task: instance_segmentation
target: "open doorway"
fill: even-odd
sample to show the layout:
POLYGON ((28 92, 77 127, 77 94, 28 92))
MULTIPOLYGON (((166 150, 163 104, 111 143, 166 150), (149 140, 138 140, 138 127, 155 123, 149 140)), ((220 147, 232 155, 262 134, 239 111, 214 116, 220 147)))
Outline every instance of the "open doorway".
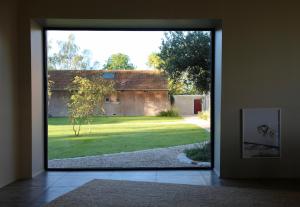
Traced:
POLYGON ((163 31, 153 30, 146 31, 128 30, 117 31, 111 30, 92 31, 86 30, 59 30, 49 29, 45 30, 46 60, 45 74, 47 85, 46 115, 48 118, 46 123, 47 129, 46 151, 47 169, 132 169, 143 168, 147 169, 184 168, 212 168, 213 150, 212 146, 213 138, 211 134, 212 113, 213 57, 213 40, 214 30, 167 30, 163 31))

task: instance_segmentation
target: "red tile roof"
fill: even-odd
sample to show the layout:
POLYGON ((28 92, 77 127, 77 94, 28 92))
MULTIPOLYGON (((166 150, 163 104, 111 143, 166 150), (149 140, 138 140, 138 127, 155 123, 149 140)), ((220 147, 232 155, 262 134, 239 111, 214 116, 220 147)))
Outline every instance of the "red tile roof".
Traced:
POLYGON ((54 82, 52 90, 68 90, 68 88, 75 76, 79 76, 89 78, 97 76, 102 77, 106 73, 107 77, 112 76, 115 78, 109 79, 115 81, 116 90, 168 90, 167 83, 167 78, 162 72, 155 70, 108 70, 110 71, 104 70, 53 70, 48 72, 48 78, 54 82))

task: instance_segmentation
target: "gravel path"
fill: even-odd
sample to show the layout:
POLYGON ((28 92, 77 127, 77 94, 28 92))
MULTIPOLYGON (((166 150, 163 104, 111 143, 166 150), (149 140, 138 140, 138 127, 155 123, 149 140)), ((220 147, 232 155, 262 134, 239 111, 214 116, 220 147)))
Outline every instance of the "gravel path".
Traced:
POLYGON ((159 148, 139 151, 131 152, 127 152, 97 156, 92 156, 75 158, 61 159, 50 160, 48 163, 48 168, 125 168, 146 167, 150 168, 171 167, 209 167, 211 163, 201 162, 195 163, 186 158, 184 154, 184 150, 188 148, 192 148, 203 145, 201 144, 191 144, 185 145, 165 148, 159 148))
POLYGON ((192 116, 183 116, 183 118, 185 122, 186 123, 193 124, 205 129, 206 130, 209 132, 210 132, 210 121, 197 118, 199 117, 195 115, 192 116))

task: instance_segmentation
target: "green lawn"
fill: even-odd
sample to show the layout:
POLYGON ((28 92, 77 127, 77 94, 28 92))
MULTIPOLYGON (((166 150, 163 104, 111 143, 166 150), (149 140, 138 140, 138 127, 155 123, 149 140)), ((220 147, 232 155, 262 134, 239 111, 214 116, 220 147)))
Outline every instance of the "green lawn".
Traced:
POLYGON ((111 153, 126 152, 146 149, 166 147, 200 142, 209 139, 209 133, 203 129, 191 124, 186 124, 182 122, 182 118, 172 117, 152 117, 139 116, 135 117, 95 117, 92 124, 91 133, 89 133, 87 124, 83 126, 79 137, 74 136, 72 129, 72 125, 70 125, 68 118, 48 118, 48 152, 49 159, 55 159, 76 157, 107 154, 111 153))

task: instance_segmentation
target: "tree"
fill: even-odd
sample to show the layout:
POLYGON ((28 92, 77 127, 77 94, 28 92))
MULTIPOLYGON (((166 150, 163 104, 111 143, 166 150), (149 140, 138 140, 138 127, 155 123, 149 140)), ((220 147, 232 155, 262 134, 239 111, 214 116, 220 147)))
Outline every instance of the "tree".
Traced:
POLYGON ((160 48, 161 52, 157 55, 163 60, 160 66, 168 75, 174 83, 183 82, 189 85, 191 89, 195 89, 199 93, 205 93, 209 92, 210 88, 211 62, 210 54, 211 40, 209 32, 195 31, 188 32, 178 31, 165 32, 165 37, 160 48))
POLYGON ((50 80, 49 77, 48 75, 47 93, 48 93, 48 99, 49 101, 52 95, 52 88, 54 84, 54 81, 50 80))
POLYGON ((70 34, 67 41, 59 41, 57 42, 59 50, 57 53, 55 53, 51 54, 52 46, 50 40, 48 43, 48 51, 49 55, 48 60, 48 70, 77 70, 94 69, 98 69, 100 65, 101 64, 97 61, 91 63, 91 52, 88 50, 81 50, 79 46, 76 45, 75 40, 75 36, 72 34, 70 34))
POLYGON ((148 60, 147 65, 151 68, 156 69, 160 69, 160 67, 163 63, 163 62, 159 55, 157 54, 159 53, 152 53, 148 56, 148 60))
POLYGON ((73 129, 75 136, 79 136, 82 124, 87 123, 89 126, 89 132, 90 130, 91 118, 98 106, 100 111, 104 112, 103 105, 104 101, 104 97, 113 93, 114 91, 114 84, 112 81, 103 79, 98 77, 93 79, 89 79, 76 76, 73 81, 70 89, 71 95, 68 105, 69 118, 73 126, 73 129))
POLYGON ((131 61, 130 60, 129 56, 121 53, 117 53, 110 56, 107 61, 106 64, 104 64, 103 68, 107 70, 133 70, 135 68, 133 64, 129 62, 131 61))
POLYGON ((197 93, 198 92, 193 83, 186 78, 185 76, 180 79, 176 79, 176 80, 169 78, 168 79, 168 86, 169 94, 172 95, 193 95, 197 93))

